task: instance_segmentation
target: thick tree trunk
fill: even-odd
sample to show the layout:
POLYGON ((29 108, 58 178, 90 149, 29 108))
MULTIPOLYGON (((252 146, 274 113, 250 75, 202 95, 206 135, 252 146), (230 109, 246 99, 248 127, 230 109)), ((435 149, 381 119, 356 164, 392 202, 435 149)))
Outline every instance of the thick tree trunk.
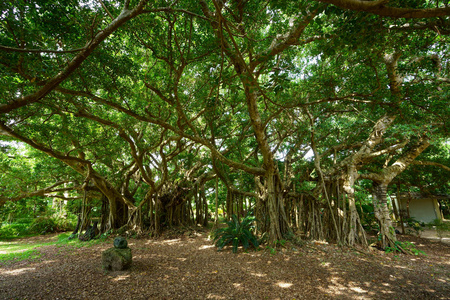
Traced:
POLYGON ((109 218, 108 225, 109 229, 117 229, 123 226, 127 222, 128 216, 128 209, 137 209, 132 202, 121 194, 118 190, 113 187, 112 184, 93 170, 91 170, 90 175, 91 179, 94 184, 103 194, 108 199, 109 205, 109 218))
POLYGON ((203 226, 206 227, 207 227, 208 223, 209 215, 208 209, 208 205, 205 191, 204 186, 205 185, 202 185, 201 194, 202 194, 203 202, 204 211, 203 218, 203 226))
POLYGON ((194 187, 194 197, 195 201, 196 217, 196 224, 201 224, 201 195, 199 195, 199 189, 197 183, 194 187))
POLYGON ((160 226, 162 211, 162 204, 159 198, 158 194, 155 194, 155 210, 154 225, 154 229, 155 235, 159 236, 161 232, 161 226, 160 226))
POLYGON ((111 199, 107 199, 109 200, 109 212, 108 225, 109 229, 116 229, 120 228, 120 224, 118 224, 117 205, 116 201, 111 201, 111 199))
POLYGON ((374 182, 372 190, 373 201, 375 216, 379 223, 380 228, 379 239, 380 237, 381 246, 384 250, 388 247, 396 248, 395 242, 397 241, 394 227, 392 226, 392 222, 389 214, 389 210, 387 204, 387 183, 378 183, 374 182))
POLYGON ((279 222, 278 223, 279 216, 278 203, 278 199, 276 191, 275 181, 274 176, 267 176, 267 202, 270 221, 269 236, 270 234, 270 242, 273 243, 279 240, 283 239, 279 222))
MULTIPOLYGON (((355 166, 352 165, 347 168, 343 185, 343 189, 347 195, 348 204, 349 208, 349 218, 348 231, 346 241, 350 246, 354 246, 355 242, 359 242, 364 245, 367 245, 367 240, 359 216, 357 212, 354 191, 354 186, 356 179, 358 175, 357 170, 355 166)), ((345 205, 345 202, 342 204, 345 205)))
POLYGON ((218 228, 218 177, 216 177, 215 182, 215 207, 214 224, 214 229, 218 228))
POLYGON ((81 213, 81 220, 79 232, 79 234, 80 236, 82 232, 87 229, 90 224, 90 217, 89 219, 90 213, 90 208, 88 204, 89 198, 88 198, 86 190, 84 192, 83 199, 82 201, 80 215, 81 213))
POLYGON ((102 215, 101 219, 100 232, 102 233, 106 232, 109 228, 109 222, 108 224, 109 214, 109 204, 108 200, 106 196, 102 195, 101 202, 102 200, 101 217, 102 215))
POLYGON ((81 217, 79 213, 77 220, 77 223, 75 228, 73 232, 72 231, 72 236, 76 235, 78 232, 80 228, 81 224, 81 217))
POLYGON ((226 220, 231 220, 231 216, 233 213, 233 194, 231 189, 229 188, 227 188, 226 206, 226 220))
POLYGON ((392 226, 392 223, 387 205, 387 198, 386 193, 388 184, 398 175, 406 169, 420 153, 421 153, 430 145, 428 136, 420 136, 419 140, 415 145, 411 145, 409 150, 405 153, 390 166, 383 168, 380 173, 373 173, 361 175, 362 178, 373 180, 373 200, 375 215, 380 224, 381 243, 383 248, 390 247, 395 247, 396 238, 395 234, 395 230, 392 226))
POLYGON ((266 202, 267 204, 270 221, 269 226, 269 244, 275 244, 277 241, 285 238, 286 234, 290 232, 290 228, 287 219, 285 211, 283 195, 276 174, 272 173, 266 177, 266 193, 267 198, 266 202))
POLYGON ((155 220, 154 203, 154 199, 156 196, 156 194, 148 195, 147 193, 146 197, 150 197, 149 202, 148 219, 149 217, 150 228, 148 228, 152 231, 155 230, 155 220))

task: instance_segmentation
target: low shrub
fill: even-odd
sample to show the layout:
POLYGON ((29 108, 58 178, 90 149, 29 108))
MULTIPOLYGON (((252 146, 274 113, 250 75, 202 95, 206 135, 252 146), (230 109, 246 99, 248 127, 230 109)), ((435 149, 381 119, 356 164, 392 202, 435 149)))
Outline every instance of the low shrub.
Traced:
POLYGON ((72 231, 75 226, 76 219, 72 218, 50 217, 46 217, 38 217, 34 219, 30 219, 26 218, 22 219, 18 219, 13 223, 5 223, 1 224, 0 231, 0 239, 8 239, 26 236, 68 231, 72 231))
POLYGON ((66 231, 70 231, 74 230, 75 226, 73 225, 76 223, 76 219, 64 218, 56 218, 54 219, 57 229, 55 229, 59 232, 66 231))
POLYGON ((426 256, 426 254, 424 251, 417 249, 416 245, 408 241, 400 242, 402 241, 396 241, 395 243, 395 247, 386 247, 385 252, 388 253, 397 252, 401 252, 401 248, 402 249, 408 253, 411 254, 418 256, 418 255, 422 255, 426 256))
POLYGON ((425 223, 417 220, 415 218, 412 217, 408 218, 407 218, 403 221, 405 221, 408 227, 412 228, 415 232, 416 234, 420 234, 421 230, 422 232, 423 230, 422 226, 423 228, 425 225, 425 223))
POLYGON ((377 219, 375 218, 374 209, 372 205, 368 205, 364 204, 360 206, 362 207, 357 207, 357 210, 360 216, 362 225, 365 230, 370 231, 379 231, 379 225, 377 219))
POLYGON ((15 223, 9 224, 5 223, 7 224, 2 224, 0 228, 0 238, 5 239, 26 235, 28 232, 29 223, 15 223))
POLYGON ((52 233, 57 231, 57 225, 54 218, 48 217, 39 217, 35 219, 34 219, 30 226, 29 231, 30 233, 41 234, 52 233))
POLYGON ((238 218, 234 213, 232 216, 232 220, 226 222, 229 227, 223 228, 219 228, 213 233, 215 244, 219 251, 228 244, 232 244, 232 249, 233 253, 237 252, 239 245, 243 246, 244 250, 247 250, 251 244, 255 249, 259 246, 258 240, 253 233, 255 217, 247 216, 240 222, 238 218))

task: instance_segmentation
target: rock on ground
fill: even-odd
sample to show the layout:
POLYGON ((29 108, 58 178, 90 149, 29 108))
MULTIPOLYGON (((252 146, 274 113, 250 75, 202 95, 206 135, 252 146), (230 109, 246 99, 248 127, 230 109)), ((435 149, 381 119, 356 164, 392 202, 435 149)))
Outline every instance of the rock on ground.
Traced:
POLYGON ((131 249, 129 248, 122 249, 118 248, 111 248, 106 250, 102 254, 102 265, 104 269, 109 270, 115 271, 119 271, 127 269, 131 266, 132 262, 132 258, 131 249))

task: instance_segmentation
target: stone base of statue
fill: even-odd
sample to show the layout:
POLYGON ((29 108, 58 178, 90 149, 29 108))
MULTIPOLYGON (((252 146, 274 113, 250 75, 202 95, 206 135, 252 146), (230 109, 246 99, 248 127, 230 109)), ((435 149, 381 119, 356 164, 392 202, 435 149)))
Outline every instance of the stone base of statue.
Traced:
POLYGON ((106 250, 102 253, 102 265, 105 270, 118 271, 127 269, 131 266, 132 262, 132 256, 131 249, 127 247, 127 241, 123 238, 117 238, 114 242, 114 248, 110 248, 106 250))

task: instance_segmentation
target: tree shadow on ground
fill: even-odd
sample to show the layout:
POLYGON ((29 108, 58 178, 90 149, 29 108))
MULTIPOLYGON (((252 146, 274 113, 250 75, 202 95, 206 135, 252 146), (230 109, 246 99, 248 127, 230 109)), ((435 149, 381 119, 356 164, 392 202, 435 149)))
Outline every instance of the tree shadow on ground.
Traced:
POLYGON ((105 272, 101 266, 101 252, 112 246, 112 242, 82 248, 47 246, 41 249, 41 259, 34 261, 24 261, 2 266, 0 270, 0 293, 6 298, 46 299, 50 298, 69 299, 109 299, 113 296, 125 299, 330 299, 443 299, 449 295, 449 278, 448 246, 432 244, 428 246, 433 250, 426 256, 417 257, 380 253, 364 254, 339 248, 334 245, 312 243, 302 247, 288 247, 274 254, 264 250, 233 254, 229 248, 219 253, 205 235, 193 238, 184 237, 167 240, 129 240, 129 245, 133 252, 133 265, 129 270, 118 272, 105 272))

